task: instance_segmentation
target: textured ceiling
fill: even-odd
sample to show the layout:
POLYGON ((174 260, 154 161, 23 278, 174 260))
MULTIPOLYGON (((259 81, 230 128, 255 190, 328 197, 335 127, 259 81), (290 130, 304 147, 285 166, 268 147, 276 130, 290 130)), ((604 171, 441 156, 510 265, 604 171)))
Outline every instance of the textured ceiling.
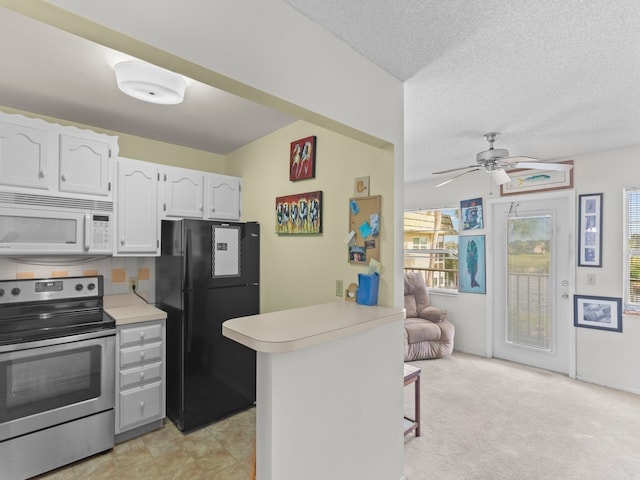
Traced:
POLYGON ((284 0, 289 4, 342 39, 363 55, 405 83, 405 180, 416 181, 431 178, 430 172, 474 164, 476 152, 487 149, 483 134, 492 131, 502 132, 495 146, 509 149, 511 155, 526 155, 549 161, 589 153, 640 145, 640 2, 636 0, 537 0, 484 0, 284 0))
MULTIPOLYGON (((512 155, 524 155, 551 161, 583 154, 640 145, 640 0, 421 0, 282 0, 324 27, 405 84, 405 179, 410 182, 433 178, 430 172, 474 164, 476 153, 487 148, 483 133, 501 131, 495 147, 508 149, 512 155)), ((168 109, 130 99, 116 90, 111 68, 119 54, 12 12, 0 8, 0 39, 5 47, 0 82, 0 104, 11 107, 224 154, 295 119, 196 82, 190 85, 185 103, 168 109)), ((172 24, 171 34, 177 36, 199 23, 184 21, 172 24)), ((185 16, 198 14, 197 2, 184 3, 185 16)))

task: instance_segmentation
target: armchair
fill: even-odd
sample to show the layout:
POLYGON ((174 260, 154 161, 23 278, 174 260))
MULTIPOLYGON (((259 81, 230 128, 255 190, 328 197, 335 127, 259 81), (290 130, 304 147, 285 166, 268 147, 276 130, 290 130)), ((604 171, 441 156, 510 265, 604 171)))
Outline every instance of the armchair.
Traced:
POLYGON ((453 324, 449 322, 447 312, 430 304, 429 294, 422 273, 418 272, 404 273, 404 305, 406 312, 404 323, 405 331, 405 348, 404 352, 405 361, 439 358, 452 354, 453 349, 455 328, 453 324))

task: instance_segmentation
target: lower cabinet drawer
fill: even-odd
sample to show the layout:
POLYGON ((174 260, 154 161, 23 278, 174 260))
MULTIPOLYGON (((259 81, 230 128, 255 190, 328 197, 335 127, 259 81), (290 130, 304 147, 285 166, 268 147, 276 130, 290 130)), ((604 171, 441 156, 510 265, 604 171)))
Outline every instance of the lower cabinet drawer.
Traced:
POLYGON ((162 343, 157 343, 136 347, 124 348, 120 349, 120 368, 124 368, 145 362, 158 361, 162 359, 162 343))
POLYGON ((119 387, 123 390, 132 387, 155 381, 162 381, 162 363, 156 363, 154 364, 146 365, 137 368, 126 370, 122 370, 119 375, 119 387))
POLYGON ((161 383, 155 383, 139 388, 119 393, 120 397, 119 422, 121 430, 133 425, 145 423, 146 420, 152 420, 161 416, 162 400, 162 392, 161 383))

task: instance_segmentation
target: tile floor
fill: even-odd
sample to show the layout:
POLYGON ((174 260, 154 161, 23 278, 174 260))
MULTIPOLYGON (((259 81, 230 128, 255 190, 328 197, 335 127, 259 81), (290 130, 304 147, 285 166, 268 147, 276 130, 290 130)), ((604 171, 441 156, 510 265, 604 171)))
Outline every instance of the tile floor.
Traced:
POLYGON ((249 480, 251 472, 255 437, 255 407, 222 420, 202 429, 184 435, 167 419, 163 428, 142 436, 117 445, 110 451, 59 469, 35 478, 50 480, 123 480, 127 479, 144 480, 186 479, 193 480, 249 480))

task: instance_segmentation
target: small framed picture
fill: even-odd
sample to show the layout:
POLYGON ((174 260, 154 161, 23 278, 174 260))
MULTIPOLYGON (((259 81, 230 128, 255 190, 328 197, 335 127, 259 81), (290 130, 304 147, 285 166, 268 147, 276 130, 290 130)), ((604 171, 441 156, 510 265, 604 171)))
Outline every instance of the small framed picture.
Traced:
POLYGON ((363 197, 370 196, 369 184, 370 184, 370 176, 364 176, 362 177, 357 177, 354 181, 354 197, 363 197))
POLYGON ((574 326, 613 331, 618 332, 622 332, 622 319, 621 298, 591 296, 579 295, 574 295, 574 326))
POLYGON ((306 179, 315 178, 316 156, 316 136, 309 136, 290 143, 290 181, 294 181, 306 179))
POLYGON ((579 266, 595 267, 602 267, 601 251, 602 247, 602 201, 603 193, 591 194, 579 195, 579 235, 578 240, 579 246, 578 250, 579 254, 578 263, 579 266))
POLYGON ((475 198, 477 199, 463 200, 460 202, 460 206, 462 225, 462 230, 476 230, 483 229, 483 215, 482 198, 475 198))

